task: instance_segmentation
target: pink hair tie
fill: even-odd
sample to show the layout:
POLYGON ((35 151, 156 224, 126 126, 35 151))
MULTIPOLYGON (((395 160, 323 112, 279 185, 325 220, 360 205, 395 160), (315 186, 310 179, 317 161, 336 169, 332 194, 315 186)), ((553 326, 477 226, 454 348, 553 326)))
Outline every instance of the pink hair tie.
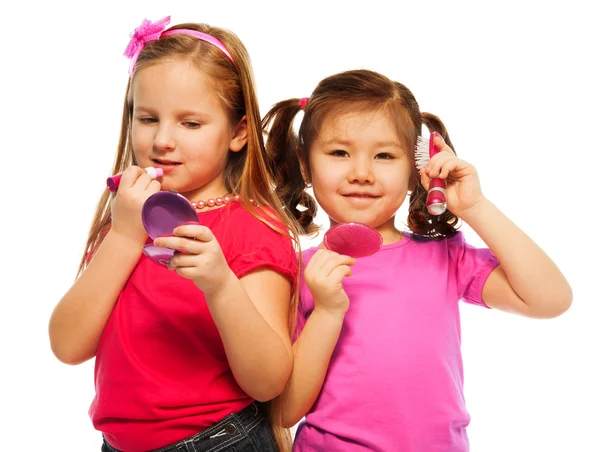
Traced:
POLYGON ((301 110, 304 110, 307 103, 309 99, 308 97, 302 97, 299 104, 301 110))
POLYGON ((153 23, 145 18, 140 25, 132 32, 130 40, 125 50, 124 55, 130 59, 129 75, 133 73, 138 58, 145 45, 150 42, 155 41, 164 36, 179 34, 184 34, 192 36, 209 43, 221 50, 233 63, 233 58, 221 41, 210 35, 195 30, 183 29, 176 29, 164 31, 170 20, 170 15, 153 23))

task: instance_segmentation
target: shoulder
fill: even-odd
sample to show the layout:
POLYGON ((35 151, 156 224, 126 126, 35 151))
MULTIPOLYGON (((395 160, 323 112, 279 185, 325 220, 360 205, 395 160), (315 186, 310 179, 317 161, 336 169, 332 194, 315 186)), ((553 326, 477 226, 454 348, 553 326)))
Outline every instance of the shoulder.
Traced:
MULTIPOLYGON (((274 210, 268 207, 257 207, 254 213, 249 211, 238 203, 234 203, 221 209, 218 217, 211 224, 207 224, 213 231, 215 235, 220 234, 227 242, 232 241, 239 242, 242 238, 257 245, 263 242, 268 242, 270 243, 274 241, 283 245, 291 245, 292 242, 289 230, 283 222, 276 214, 274 210)), ((200 222, 203 223, 203 218, 200 216, 200 222)))
POLYGON ((466 244, 464 236, 461 231, 458 231, 442 239, 437 239, 412 233, 405 233, 412 252, 431 253, 446 255, 451 256, 461 252, 465 248, 466 244))
POLYGON ((319 247, 312 247, 304 250, 300 253, 301 255, 302 263, 302 267, 306 267, 306 266, 309 261, 319 249, 319 247))
POLYGON ((211 228, 221 247, 228 262, 238 277, 253 269, 260 267, 269 267, 288 276, 292 279, 296 273, 297 263, 296 255, 291 235, 284 223, 278 219, 273 210, 267 207, 259 207, 254 214, 236 203, 226 208, 211 228))
POLYGON ((435 239, 427 236, 417 234, 410 232, 403 232, 407 238, 411 242, 415 244, 430 244, 434 245, 437 244, 440 246, 451 246, 457 243, 464 242, 464 237, 462 231, 457 231, 440 240, 435 239))

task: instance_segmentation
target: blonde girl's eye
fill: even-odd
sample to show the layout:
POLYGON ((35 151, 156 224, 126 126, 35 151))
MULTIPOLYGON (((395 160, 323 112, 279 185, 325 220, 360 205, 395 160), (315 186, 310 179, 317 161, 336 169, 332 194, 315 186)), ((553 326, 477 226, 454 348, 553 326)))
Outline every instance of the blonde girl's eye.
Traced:
POLYGON ((329 153, 333 156, 336 157, 344 157, 348 156, 348 153, 346 151, 342 150, 335 150, 329 153))
POLYGON ((143 116, 137 118, 140 123, 145 124, 153 124, 159 121, 155 118, 153 117, 143 116))

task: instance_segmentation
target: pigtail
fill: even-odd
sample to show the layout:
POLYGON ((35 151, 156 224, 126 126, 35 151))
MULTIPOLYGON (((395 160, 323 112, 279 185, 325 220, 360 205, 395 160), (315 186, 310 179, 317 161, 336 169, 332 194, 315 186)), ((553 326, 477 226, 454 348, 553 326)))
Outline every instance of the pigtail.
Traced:
POLYGON ((449 135, 445 126, 439 117, 430 113, 425 112, 421 113, 422 122, 428 129, 430 133, 436 131, 441 135, 445 142, 454 152, 454 147, 450 139, 449 135))
POLYGON ((300 99, 290 99, 275 104, 262 120, 262 126, 267 136, 266 147, 270 171, 275 184, 276 194, 290 213, 298 223, 300 233, 305 235, 315 233, 318 228, 313 222, 317 212, 317 206, 313 197, 306 192, 306 185, 302 172, 299 159, 299 139, 293 128, 295 118, 300 109, 300 99), (270 129, 266 131, 270 123, 270 129))
MULTIPOLYGON (((416 185, 410 197, 408 220, 408 226, 410 230, 416 234, 429 237, 434 240, 442 240, 455 234, 458 228, 458 217, 447 209, 442 215, 436 216, 429 214, 426 207, 427 191, 418 179, 416 185)), ((428 128, 430 133, 434 131, 438 132, 449 146, 454 151, 449 135, 445 126, 440 119, 440 118, 430 113, 421 113, 422 123, 428 128)))

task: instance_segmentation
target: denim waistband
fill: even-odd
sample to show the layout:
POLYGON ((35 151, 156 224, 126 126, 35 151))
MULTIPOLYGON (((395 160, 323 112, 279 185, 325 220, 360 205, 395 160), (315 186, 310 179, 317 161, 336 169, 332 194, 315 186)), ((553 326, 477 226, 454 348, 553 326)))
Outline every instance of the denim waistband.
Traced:
MULTIPOLYGON (((226 443, 233 442, 246 435, 251 431, 266 418, 265 407, 257 402, 253 402, 245 408, 235 413, 230 414, 217 423, 211 426, 199 433, 173 444, 163 447, 159 449, 155 449, 149 452, 176 452, 196 449, 187 446, 192 443, 200 447, 203 442, 212 442, 217 438, 222 437, 226 443)), ((122 452, 112 447, 104 438, 104 447, 107 452, 122 452)))

